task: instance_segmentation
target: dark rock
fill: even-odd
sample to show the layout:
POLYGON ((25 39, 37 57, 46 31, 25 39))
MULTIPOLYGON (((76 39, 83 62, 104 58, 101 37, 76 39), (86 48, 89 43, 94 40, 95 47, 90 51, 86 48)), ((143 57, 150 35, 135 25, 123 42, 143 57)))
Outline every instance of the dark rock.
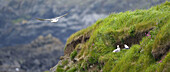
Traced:
POLYGON ((67 55, 68 54, 69 56, 74 49, 75 49, 76 45, 78 45, 78 44, 86 42, 90 37, 90 32, 87 32, 86 34, 79 36, 78 36, 71 41, 70 43, 66 44, 65 50, 64 51, 64 55, 67 55))
POLYGON ((157 60, 161 60, 162 57, 166 56, 169 51, 170 53, 170 41, 169 43, 162 45, 160 45, 157 49, 153 50, 152 49, 152 54, 155 59, 157 60))
POLYGON ((5 71, 15 70, 15 68, 19 68, 24 72, 24 71, 33 72, 40 72, 48 70, 53 66, 59 61, 59 58, 62 54, 63 56, 63 50, 64 46, 60 41, 60 40, 54 37, 49 35, 50 36, 42 37, 40 36, 39 38, 33 41, 32 42, 32 43, 24 45, 13 46, 13 47, 0 48, 0 59, 1 59, 0 63, 0 72, 5 71), (6 68, 6 65, 10 65, 8 66, 6 68), (3 64, 1 64, 2 63, 3 61, 3 64))

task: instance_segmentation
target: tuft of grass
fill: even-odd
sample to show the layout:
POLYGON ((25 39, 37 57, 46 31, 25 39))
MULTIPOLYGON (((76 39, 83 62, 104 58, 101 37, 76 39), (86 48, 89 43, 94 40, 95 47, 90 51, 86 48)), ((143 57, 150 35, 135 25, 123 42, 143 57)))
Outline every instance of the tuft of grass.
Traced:
POLYGON ((88 63, 90 64, 94 64, 98 62, 97 58, 91 57, 88 58, 88 63))
POLYGON ((170 53, 168 53, 166 57, 165 56, 165 60, 164 58, 163 60, 160 64, 159 68, 157 68, 157 72, 166 72, 170 71, 170 53))
MULTIPOLYGON (((162 27, 156 37, 153 47, 153 51, 158 51, 159 49, 157 48, 161 45, 164 45, 168 42, 170 41, 170 19, 169 21, 169 22, 162 27)), ((170 18, 170 16, 168 17, 170 18)))
POLYGON ((63 68, 62 67, 64 66, 57 66, 56 72, 65 72, 63 68))
POLYGON ((68 64, 68 60, 64 60, 63 62, 62 60, 62 65, 64 65, 64 66, 68 64))
POLYGON ((130 26, 130 30, 128 31, 130 35, 130 36, 134 37, 135 35, 135 26, 134 24, 131 28, 130 26))
POLYGON ((68 70, 65 72, 76 72, 77 68, 75 67, 73 67, 68 70))
POLYGON ((77 54, 77 51, 75 50, 71 53, 70 57, 72 61, 73 60, 77 54))

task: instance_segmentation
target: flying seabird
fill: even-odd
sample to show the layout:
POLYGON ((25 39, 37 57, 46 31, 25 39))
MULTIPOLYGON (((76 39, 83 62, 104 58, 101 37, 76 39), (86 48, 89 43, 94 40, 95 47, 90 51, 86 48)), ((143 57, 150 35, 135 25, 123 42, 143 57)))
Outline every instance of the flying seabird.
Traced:
POLYGON ((128 47, 125 43, 124 46, 125 48, 123 49, 129 49, 129 45, 128 47))
POLYGON ((120 52, 120 48, 118 44, 117 46, 117 50, 116 48, 113 52, 120 52))
POLYGON ((36 18, 37 20, 44 21, 52 21, 50 22, 54 23, 58 22, 59 19, 69 14, 67 13, 61 16, 49 19, 44 19, 36 18))

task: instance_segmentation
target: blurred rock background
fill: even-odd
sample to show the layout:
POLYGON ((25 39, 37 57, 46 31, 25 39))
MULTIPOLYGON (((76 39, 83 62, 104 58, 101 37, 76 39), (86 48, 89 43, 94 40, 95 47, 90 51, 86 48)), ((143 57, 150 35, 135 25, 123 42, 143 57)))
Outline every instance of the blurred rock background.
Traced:
POLYGON ((68 37, 73 33, 81 29, 85 28, 89 26, 99 19, 101 19, 107 17, 110 13, 119 12, 123 12, 129 10, 143 9, 147 9, 154 5, 156 5, 165 2, 165 0, 0 0, 0 72, 13 72, 17 71, 14 69, 19 68, 21 72, 40 72, 48 70, 57 63, 60 56, 63 55, 63 51, 64 45, 68 37), (58 23, 42 22, 35 19, 36 18, 51 18, 65 14, 65 13, 69 13, 70 14, 65 17, 61 19, 60 19, 58 23))
POLYGON ((34 40, 29 44, 13 46, 14 47, 8 47, 0 48, 0 72, 17 72, 16 69, 17 67, 19 70, 19 72, 41 72, 50 69, 51 66, 54 66, 57 61, 59 61, 59 58, 62 54, 63 56, 63 49, 62 49, 64 46, 59 39, 56 38, 49 34, 50 35, 44 36, 46 37, 40 36, 35 40, 34 40))

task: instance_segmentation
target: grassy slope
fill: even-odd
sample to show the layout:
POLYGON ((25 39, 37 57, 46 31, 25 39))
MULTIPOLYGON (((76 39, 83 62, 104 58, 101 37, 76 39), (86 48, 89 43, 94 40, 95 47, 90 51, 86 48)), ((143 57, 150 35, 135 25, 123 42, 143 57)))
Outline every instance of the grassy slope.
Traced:
MULTIPOLYGON (((79 52, 78 51, 76 56, 70 56, 73 57, 78 58, 78 59, 83 57, 83 59, 81 59, 77 62, 68 67, 66 63, 61 67, 56 69, 58 71, 62 69, 62 71, 76 71, 74 70, 81 71, 99 71, 101 70, 105 72, 110 72, 108 71, 115 72, 136 72, 134 71, 141 72, 156 72, 154 71, 160 72, 164 71, 166 72, 170 71, 170 53, 168 52, 165 57, 161 59, 155 60, 152 54, 152 51, 159 51, 158 47, 164 44, 169 43, 170 39, 170 2, 166 2, 166 3, 153 7, 148 10, 138 10, 131 12, 133 11, 127 11, 123 13, 122 12, 118 13, 114 13, 107 17, 107 18, 99 20, 94 24, 93 25, 74 34, 68 39, 67 44, 71 42, 72 40, 80 35, 90 32, 91 36, 89 40, 85 43, 78 44, 77 47, 79 47, 80 51, 79 52), (121 51, 117 53, 113 53, 112 51, 116 48, 116 43, 119 42, 124 43, 127 37, 132 37, 137 38, 135 37, 138 33, 142 33, 145 32, 147 31, 151 32, 151 40, 149 37, 143 36, 141 40, 136 44, 132 44, 129 50, 121 50, 121 51), (64 69, 64 67, 65 66, 68 68, 64 69), (163 62, 158 62, 161 60, 163 62), (89 66, 93 66, 92 68, 89 66)), ((75 48, 74 52, 78 50, 75 48)))

